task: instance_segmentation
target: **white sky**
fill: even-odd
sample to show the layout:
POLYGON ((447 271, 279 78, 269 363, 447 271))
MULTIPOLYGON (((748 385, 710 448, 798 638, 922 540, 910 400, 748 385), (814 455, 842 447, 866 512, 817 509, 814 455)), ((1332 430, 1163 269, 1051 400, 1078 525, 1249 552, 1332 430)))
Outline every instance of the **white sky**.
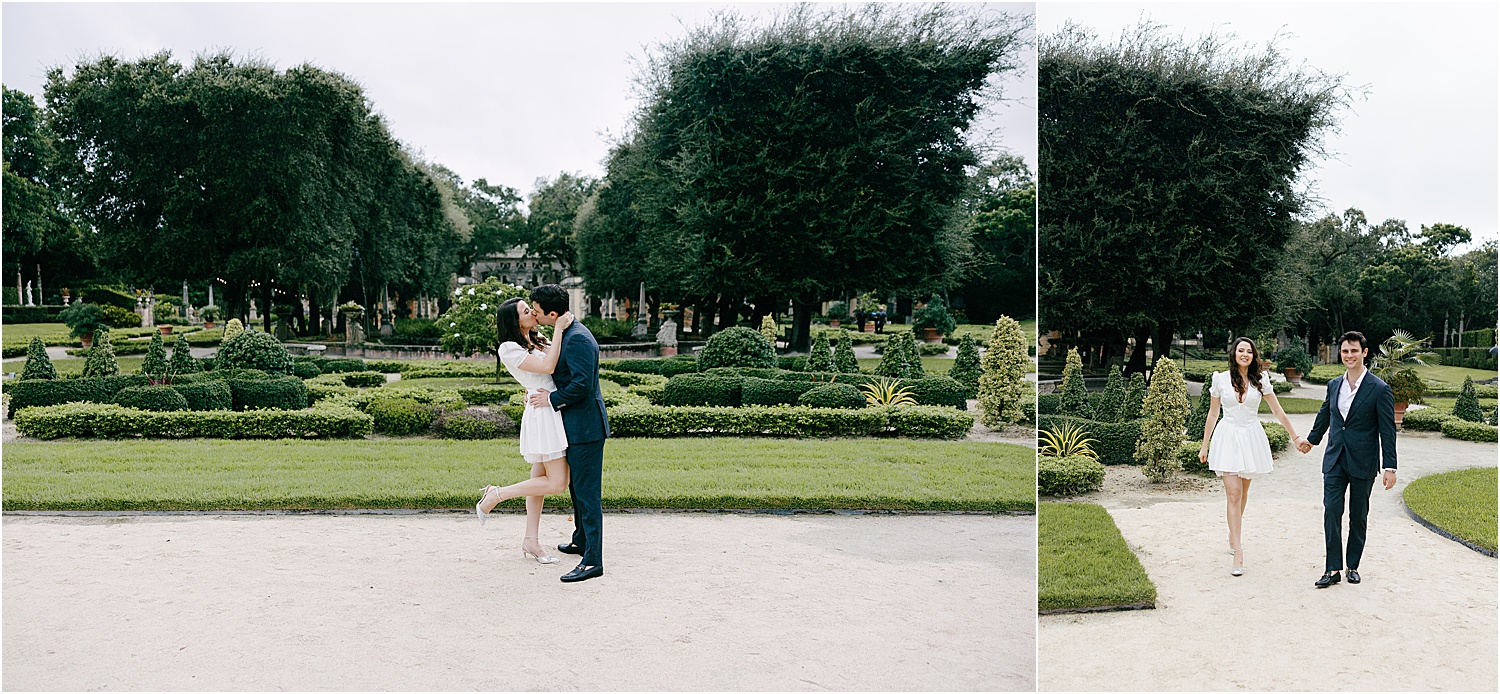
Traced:
POLYGON ((1348 86, 1368 85, 1368 96, 1343 113, 1340 132, 1326 139, 1326 148, 1334 155, 1306 173, 1328 212, 1360 207, 1373 224, 1391 218, 1404 219, 1412 232, 1437 222, 1457 224, 1473 231, 1477 239, 1500 237, 1497 215, 1500 159, 1500 4, 1492 3, 1043 3, 1037 7, 1037 31, 1043 35, 1054 33, 1068 20, 1094 30, 1101 39, 1112 41, 1143 17, 1166 26, 1166 31, 1193 39, 1211 30, 1234 33, 1241 42, 1260 47, 1280 32, 1283 55, 1333 74, 1345 74, 1348 86))
MULTIPOLYGON (((267 60, 283 70, 307 62, 345 74, 360 83, 397 138, 470 181, 482 177, 529 194, 536 179, 566 171, 601 177, 610 139, 622 133, 635 106, 632 78, 646 47, 684 36, 686 28, 706 23, 714 9, 730 8, 755 18, 782 9, 781 4, 629 3, 431 3, 18 3, 3 4, 3 82, 40 100, 47 69, 110 53, 132 61, 166 48, 185 66, 199 53, 222 49, 267 60)), ((977 122, 975 132, 997 133, 994 142, 1021 155, 1034 170, 1036 150, 1034 53, 1027 49, 1024 70, 1001 82, 1006 97, 977 122)), ((1030 14, 1032 3, 993 3, 973 8, 1030 14)))

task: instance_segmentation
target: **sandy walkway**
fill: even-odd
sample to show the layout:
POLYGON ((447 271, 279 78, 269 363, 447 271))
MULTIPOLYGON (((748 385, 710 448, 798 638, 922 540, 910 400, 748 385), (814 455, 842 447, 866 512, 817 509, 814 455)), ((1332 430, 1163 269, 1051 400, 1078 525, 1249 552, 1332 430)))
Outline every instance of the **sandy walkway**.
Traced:
MULTIPOLYGON (((1397 488, 1387 492, 1377 485, 1371 500, 1370 537, 1361 566, 1364 583, 1317 590, 1311 584, 1323 570, 1320 447, 1305 457, 1290 451, 1276 461, 1276 473, 1252 486, 1245 522, 1246 576, 1230 577, 1221 486, 1190 479, 1161 489, 1140 481, 1136 470, 1112 470, 1105 491, 1083 498, 1106 506, 1159 589, 1158 610, 1136 612, 1046 616, 1038 626, 1041 690, 1495 690, 1497 686, 1497 561, 1432 533, 1406 516, 1399 493, 1411 479, 1444 470, 1496 464, 1497 446, 1462 442, 1427 433, 1408 433, 1398 439, 1400 473, 1397 488)), ((1309 431, 1314 415, 1291 416, 1298 433, 1309 431)))
MULTIPOLYGON (((520 516, 498 515, 482 530, 471 516, 229 516, 100 518, 4 516, 4 689, 133 690, 351 689, 356 690, 698 690, 1034 690, 1034 517, 648 514, 608 514, 607 576, 571 587, 556 580, 572 563, 541 566, 519 557, 520 516)), ((556 542, 571 527, 561 515, 543 519, 543 539, 556 542)))

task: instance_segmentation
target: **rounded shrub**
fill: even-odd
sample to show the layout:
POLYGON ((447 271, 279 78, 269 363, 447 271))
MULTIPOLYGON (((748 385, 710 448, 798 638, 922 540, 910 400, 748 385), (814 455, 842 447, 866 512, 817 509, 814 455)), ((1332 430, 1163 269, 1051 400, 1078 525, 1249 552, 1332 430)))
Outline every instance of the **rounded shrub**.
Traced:
POLYGON ((137 386, 124 388, 115 395, 114 402, 121 406, 140 410, 157 411, 176 411, 189 409, 188 404, 184 397, 170 386, 159 385, 137 386))
POLYGON ((350 387, 375 387, 384 385, 387 381, 383 373, 365 371, 367 372, 347 372, 342 374, 342 380, 344 384, 350 387))
POLYGON ((834 383, 816 387, 803 393, 797 400, 798 405, 820 408, 857 409, 865 407, 867 402, 865 397, 858 388, 850 384, 834 383))
POLYGON ((459 411, 444 413, 433 422, 432 429, 436 435, 443 438, 471 440, 503 438, 516 435, 517 427, 514 421, 501 412, 487 412, 475 409, 468 409, 459 411))
POLYGON ((371 402, 367 408, 367 413, 374 418, 374 431, 391 436, 405 436, 423 434, 432 425, 436 417, 436 409, 411 398, 381 398, 371 402))
POLYGON ((917 404, 953 407, 962 410, 967 410, 967 396, 964 386, 952 378, 945 376, 931 376, 923 378, 900 380, 900 385, 910 391, 917 404))
POLYGON ((309 362, 294 362, 292 366, 292 374, 297 377, 304 380, 317 377, 322 373, 316 364, 309 362))
POLYGON ((749 377, 744 379, 741 399, 742 405, 796 405, 800 396, 804 393, 820 385, 816 382, 806 381, 797 381, 749 377))
POLYGON ((739 376, 695 374, 682 374, 669 379, 663 390, 662 404, 669 406, 702 406, 737 407, 741 405, 742 385, 745 379, 739 376))
POLYGON ((247 330, 225 340, 219 349, 216 356, 217 368, 253 368, 275 375, 288 375, 292 373, 292 358, 282 344, 273 336, 267 333, 247 330))
POLYGON ((1057 497, 1082 493, 1100 489, 1104 476, 1104 466, 1096 459, 1084 456, 1055 457, 1042 456, 1037 459, 1038 493, 1057 497))
POLYGON ((732 327, 713 335, 708 340, 698 358, 698 367, 701 372, 717 367, 777 368, 778 364, 772 342, 759 332, 743 327, 732 327))

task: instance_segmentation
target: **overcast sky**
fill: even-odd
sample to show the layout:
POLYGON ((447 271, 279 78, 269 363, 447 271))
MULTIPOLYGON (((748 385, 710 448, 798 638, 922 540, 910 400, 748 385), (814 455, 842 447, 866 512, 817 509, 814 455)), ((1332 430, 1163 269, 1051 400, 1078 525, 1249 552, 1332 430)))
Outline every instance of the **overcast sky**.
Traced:
POLYGON ((1368 99, 1358 100, 1342 115, 1341 132, 1328 138, 1327 147, 1334 155, 1306 173, 1329 211, 1360 207, 1373 224, 1391 218, 1406 220, 1411 232, 1439 221, 1461 225, 1486 238, 1497 238, 1497 192, 1500 188, 1496 151, 1500 148, 1500 56, 1497 3, 1332 3, 1328 4, 1154 3, 1043 3, 1037 8, 1037 30, 1042 35, 1056 32, 1069 20, 1094 30, 1102 38, 1112 40, 1144 18, 1167 26, 1170 32, 1193 39, 1211 30, 1236 33, 1240 40, 1260 47, 1280 32, 1283 54, 1330 73, 1347 75, 1346 85, 1368 85, 1368 99))
MULTIPOLYGON (((360 83, 397 138, 470 181, 482 177, 529 194, 536 179, 566 171, 600 177, 611 137, 620 135, 635 105, 632 79, 644 48, 684 36, 685 28, 706 23, 715 9, 731 8, 751 17, 767 16, 785 6, 778 4, 644 3, 502 4, 311 3, 299 4, 183 3, 82 3, 36 4, 5 2, 3 10, 3 82, 40 99, 47 69, 108 53, 135 60, 166 48, 185 65, 201 52, 224 49, 267 60, 283 70, 306 62, 343 73, 360 83)), ((1024 72, 1010 74, 999 83, 1007 98, 987 111, 973 130, 989 133, 993 143, 1022 155, 1034 171, 1036 150, 1034 53, 1027 49, 1024 72)), ((1031 14, 1031 3, 974 5, 973 10, 1031 14)))

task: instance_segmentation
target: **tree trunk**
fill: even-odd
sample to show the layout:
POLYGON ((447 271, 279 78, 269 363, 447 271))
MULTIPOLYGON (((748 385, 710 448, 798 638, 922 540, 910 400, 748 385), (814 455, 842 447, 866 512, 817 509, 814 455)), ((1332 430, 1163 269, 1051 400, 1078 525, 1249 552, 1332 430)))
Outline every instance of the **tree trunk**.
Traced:
POLYGON ((721 331, 736 325, 738 321, 739 297, 726 294, 721 297, 721 304, 719 320, 719 330, 721 331))
POLYGON ((810 292, 805 292, 796 298, 793 308, 794 320, 792 337, 789 341, 789 350, 793 352, 810 353, 810 329, 812 312, 818 301, 817 294, 810 292))
POLYGON ((262 317, 262 327, 265 332, 272 333, 272 321, 274 314, 274 293, 270 275, 268 272, 263 279, 262 290, 264 303, 261 309, 262 317))
POLYGON ((1134 337, 1135 343, 1124 372, 1127 376, 1134 373, 1143 373, 1147 370, 1146 345, 1150 335, 1150 329, 1146 327, 1137 327, 1134 331, 1134 337))
POLYGON ((1175 330, 1175 324, 1170 322, 1161 322, 1156 327, 1156 331, 1153 341, 1153 364, 1163 358, 1171 358, 1172 341, 1175 330))

